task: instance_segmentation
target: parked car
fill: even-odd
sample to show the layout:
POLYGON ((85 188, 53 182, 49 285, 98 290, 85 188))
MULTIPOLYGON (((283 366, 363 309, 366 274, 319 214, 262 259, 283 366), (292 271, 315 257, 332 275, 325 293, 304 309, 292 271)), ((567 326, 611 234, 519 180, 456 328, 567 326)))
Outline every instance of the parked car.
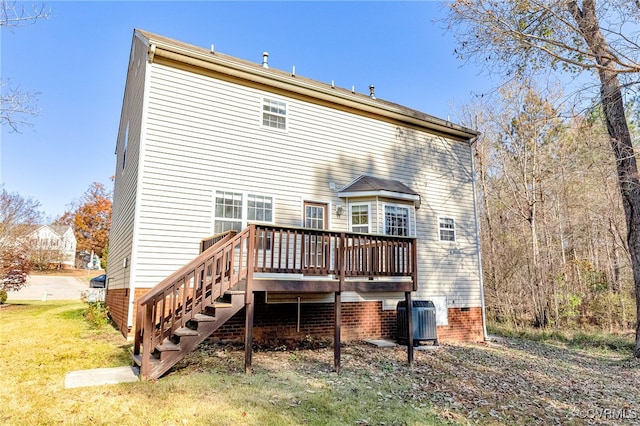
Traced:
POLYGON ((106 274, 102 274, 91 279, 90 282, 90 288, 105 288, 106 286, 106 274))

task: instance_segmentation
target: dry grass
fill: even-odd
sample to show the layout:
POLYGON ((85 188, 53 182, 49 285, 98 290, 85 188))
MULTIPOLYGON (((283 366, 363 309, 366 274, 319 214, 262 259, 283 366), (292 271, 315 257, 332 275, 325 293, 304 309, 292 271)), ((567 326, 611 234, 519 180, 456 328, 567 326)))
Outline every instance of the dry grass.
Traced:
POLYGON ((377 348, 361 343, 344 345, 341 374, 332 373, 333 349, 255 352, 253 357, 254 373, 248 376, 243 373, 243 350, 234 347, 209 344, 190 355, 166 376, 157 381, 64 390, 64 377, 67 371, 129 364, 128 345, 113 329, 93 330, 82 318, 83 304, 75 302, 37 302, 0 309, 0 351, 0 424, 144 425, 393 425, 454 424, 620 424, 631 425, 640 423, 639 399, 640 367, 638 361, 618 352, 605 350, 587 351, 518 339, 506 339, 485 345, 469 344, 447 345, 433 351, 417 351, 413 368, 406 366, 406 348, 377 348))

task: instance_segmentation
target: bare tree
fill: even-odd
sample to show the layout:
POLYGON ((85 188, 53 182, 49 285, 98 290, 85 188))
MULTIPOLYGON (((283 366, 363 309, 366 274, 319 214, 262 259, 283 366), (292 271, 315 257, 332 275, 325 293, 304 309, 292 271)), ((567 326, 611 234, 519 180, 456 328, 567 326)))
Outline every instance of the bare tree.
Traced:
POLYGON ((472 57, 500 70, 509 78, 533 70, 548 69, 574 72, 589 71, 597 75, 600 103, 616 164, 619 187, 626 218, 628 247, 631 258, 636 294, 636 337, 635 356, 640 357, 640 185, 636 158, 623 102, 623 91, 636 88, 640 71, 640 46, 638 42, 637 25, 640 9, 636 3, 621 0, 605 2, 598 6, 595 0, 519 0, 508 2, 493 0, 458 0, 451 4, 449 21, 456 29, 460 42, 459 55, 472 57))
MULTIPOLYGON (((14 86, 10 80, 3 78, 0 82, 0 124, 9 126, 12 131, 17 132, 21 126, 30 125, 29 119, 34 116, 38 116, 37 100, 40 92, 32 91, 25 91, 19 86, 14 86)), ((49 13, 44 5, 38 7, 34 6, 28 9, 20 2, 11 2, 4 0, 0 0, 0 28, 12 29, 26 25, 32 24, 41 19, 48 19, 49 13)))
POLYGON ((16 193, 10 193, 1 188, 0 193, 0 290, 17 290, 26 284, 26 276, 30 270, 29 255, 28 251, 24 244, 24 239, 33 229, 33 225, 37 224, 42 215, 39 209, 39 203, 31 199, 26 199, 16 193))

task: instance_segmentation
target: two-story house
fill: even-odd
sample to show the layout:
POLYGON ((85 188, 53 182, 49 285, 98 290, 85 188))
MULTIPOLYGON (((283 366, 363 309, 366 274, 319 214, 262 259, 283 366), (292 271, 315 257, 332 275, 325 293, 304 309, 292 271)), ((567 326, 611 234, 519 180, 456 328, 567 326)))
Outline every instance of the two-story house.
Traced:
POLYGON ((399 301, 430 300, 436 305, 437 337, 441 340, 483 340, 483 300, 474 181, 472 145, 476 131, 376 97, 373 86, 364 94, 268 66, 268 55, 254 63, 143 31, 134 30, 118 136, 106 304, 123 334, 134 332, 136 357, 143 364, 155 349, 154 366, 143 366, 143 376, 158 376, 169 367, 157 364, 195 346, 203 337, 244 338, 249 347, 253 339, 268 341, 311 337, 341 339, 394 338, 396 331, 396 307, 399 301))
POLYGON ((75 236, 71 227, 64 225, 34 225, 22 240, 23 244, 27 246, 32 262, 38 264, 42 267, 57 268, 75 268, 76 247, 77 243, 75 236))

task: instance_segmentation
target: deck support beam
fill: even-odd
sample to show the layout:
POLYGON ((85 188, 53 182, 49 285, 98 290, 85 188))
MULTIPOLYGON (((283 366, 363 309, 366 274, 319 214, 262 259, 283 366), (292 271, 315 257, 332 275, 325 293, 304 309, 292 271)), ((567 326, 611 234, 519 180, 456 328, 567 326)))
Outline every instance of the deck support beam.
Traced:
POLYGON ((406 309, 407 321, 408 336, 407 340, 408 352, 408 364, 412 366, 414 359, 414 347, 413 330, 412 307, 412 301, 411 292, 405 292, 406 309))
POLYGON ((334 329, 334 371, 337 373, 340 373, 341 349, 341 295, 340 291, 335 293, 334 308, 334 316, 335 320, 334 329))

